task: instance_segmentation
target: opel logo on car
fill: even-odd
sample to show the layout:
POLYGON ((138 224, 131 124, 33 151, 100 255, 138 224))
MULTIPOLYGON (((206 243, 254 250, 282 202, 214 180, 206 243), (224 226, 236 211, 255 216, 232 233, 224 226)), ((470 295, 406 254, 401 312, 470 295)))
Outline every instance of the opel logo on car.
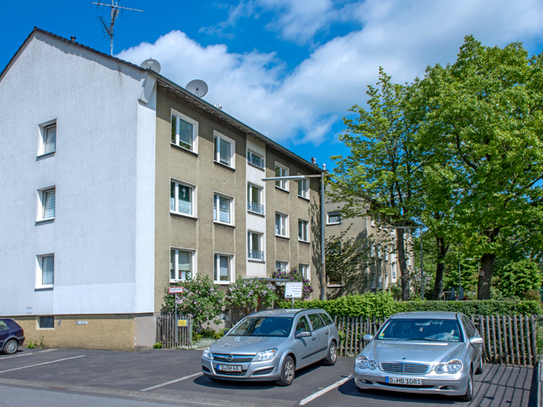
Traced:
POLYGON ((227 361, 231 362, 233 360, 233 356, 232 355, 228 355, 226 359, 227 359, 227 361))

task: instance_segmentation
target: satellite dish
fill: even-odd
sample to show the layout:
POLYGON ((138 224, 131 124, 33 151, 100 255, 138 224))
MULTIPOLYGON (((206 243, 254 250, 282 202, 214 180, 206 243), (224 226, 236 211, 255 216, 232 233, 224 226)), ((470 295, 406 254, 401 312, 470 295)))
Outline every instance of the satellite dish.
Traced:
POLYGON ((161 67, 160 63, 158 61, 151 58, 147 59, 140 64, 140 68, 141 67, 145 69, 150 69, 156 72, 156 73, 160 73, 161 67))
POLYGON ((189 82, 186 86, 186 90, 187 90, 192 93, 199 97, 202 97, 206 95, 208 91, 208 87, 206 83, 202 80, 200 80, 196 79, 189 82))

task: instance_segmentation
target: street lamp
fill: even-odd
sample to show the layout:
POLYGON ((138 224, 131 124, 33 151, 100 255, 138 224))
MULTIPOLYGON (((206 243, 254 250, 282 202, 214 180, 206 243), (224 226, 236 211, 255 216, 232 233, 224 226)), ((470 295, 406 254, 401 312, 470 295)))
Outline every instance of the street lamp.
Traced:
POLYGON ((382 228, 389 229, 420 229, 420 240, 421 262, 421 266, 420 264, 421 270, 421 299, 424 300, 424 279, 423 258, 423 239, 422 241, 423 234, 423 230, 424 226, 422 225, 418 225, 420 226, 386 226, 382 228))
POLYGON ((321 238, 321 265, 320 286, 321 284, 320 300, 326 300, 325 257, 325 213, 324 182, 324 178, 327 173, 323 171, 321 174, 302 175, 294 176, 286 176, 263 178, 262 181, 271 181, 294 180, 298 181, 303 180, 314 178, 321 178, 320 203, 320 210, 321 226, 320 230, 321 238))

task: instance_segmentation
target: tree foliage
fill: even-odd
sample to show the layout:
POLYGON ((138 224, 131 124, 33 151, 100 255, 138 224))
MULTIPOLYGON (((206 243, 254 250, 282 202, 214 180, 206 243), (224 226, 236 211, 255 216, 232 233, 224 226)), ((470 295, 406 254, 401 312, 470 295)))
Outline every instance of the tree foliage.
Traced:
MULTIPOLYGON (((303 278, 302 272, 295 268, 294 268, 289 271, 276 270, 271 277, 281 279, 286 279, 290 282, 303 282, 302 293, 302 300, 308 299, 313 291, 310 281, 304 277, 303 278)), ((283 285, 277 285, 277 294, 280 299, 284 299, 285 290, 283 285)))
POLYGON ((515 296, 522 298, 531 290, 539 290, 542 284, 543 280, 542 270, 538 266, 533 260, 525 259, 515 262, 509 263, 496 273, 498 278, 496 284, 499 290, 505 295, 510 297, 515 296))
POLYGON ((276 293, 276 288, 273 284, 261 281, 257 279, 244 279, 240 277, 234 283, 229 285, 225 298, 225 307, 240 307, 244 309, 245 315, 249 315, 251 312, 259 310, 265 307, 273 306, 274 302, 279 299, 276 293))

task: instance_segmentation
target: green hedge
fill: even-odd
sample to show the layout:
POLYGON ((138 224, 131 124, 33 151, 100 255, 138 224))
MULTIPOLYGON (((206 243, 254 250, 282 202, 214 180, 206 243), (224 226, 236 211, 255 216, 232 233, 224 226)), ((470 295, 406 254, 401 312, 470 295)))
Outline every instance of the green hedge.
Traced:
MULTIPOLYGON (((305 301, 295 301, 294 308, 320 308, 326 310, 331 316, 349 316, 353 317, 360 316, 367 318, 374 317, 387 317, 395 313, 413 311, 450 311, 459 312, 469 315, 529 315, 540 314, 542 311, 540 302, 532 300, 516 300, 512 299, 500 300, 483 300, 447 301, 409 301, 403 302, 394 300, 390 293, 366 293, 361 295, 349 295, 336 299, 323 301, 319 300, 305 301)), ((291 301, 280 301, 278 305, 283 308, 291 308, 291 301)))

